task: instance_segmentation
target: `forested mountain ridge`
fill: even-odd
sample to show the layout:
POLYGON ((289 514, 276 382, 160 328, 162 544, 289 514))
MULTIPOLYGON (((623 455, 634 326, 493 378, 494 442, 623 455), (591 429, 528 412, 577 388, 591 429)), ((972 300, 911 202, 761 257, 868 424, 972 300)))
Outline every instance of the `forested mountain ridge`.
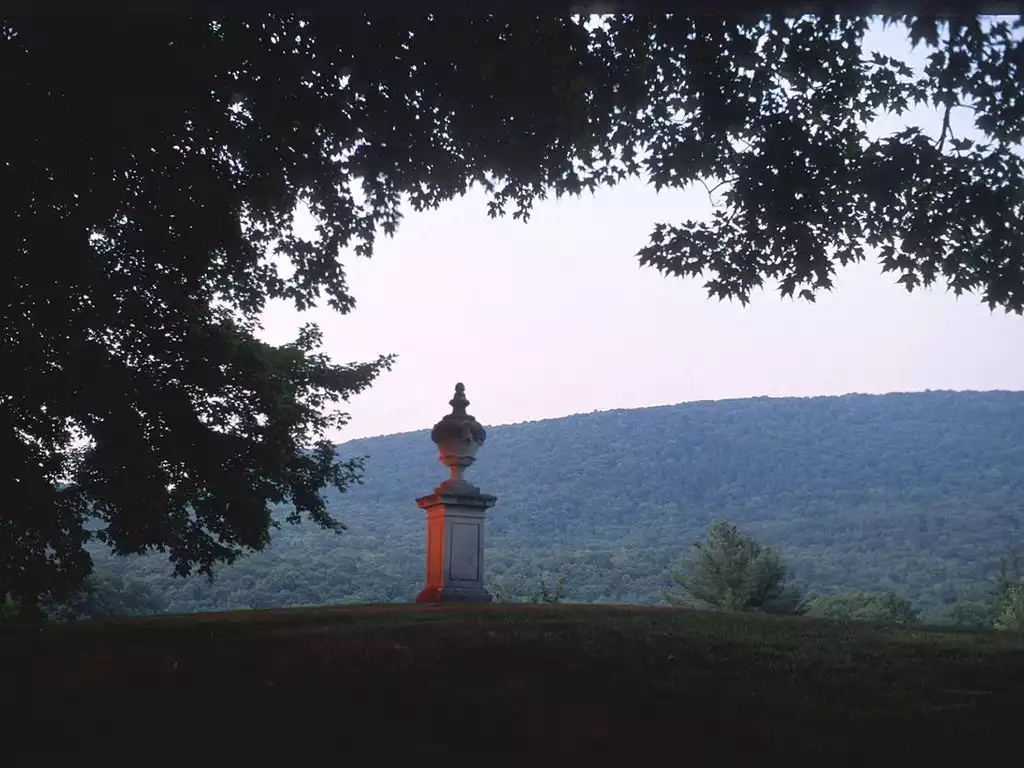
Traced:
MULTIPOLYGON (((755 398, 603 412, 489 428, 487 440, 469 477, 500 500, 489 516, 486 568, 493 590, 520 594, 541 576, 563 575, 568 600, 592 602, 658 602, 670 582, 668 571, 715 518, 726 518, 784 553, 797 581, 813 595, 848 589, 891 590, 913 601, 929 618, 939 618, 950 602, 981 597, 1003 552, 1024 541, 1024 392, 928 392, 924 393, 803 398, 755 398)), ((167 561, 154 557, 120 560, 97 554, 97 565, 151 585, 173 611, 412 599, 422 582, 425 522, 413 499, 429 492, 445 475, 426 430, 343 443, 342 454, 368 456, 364 485, 329 496, 331 512, 349 527, 341 537, 309 525, 281 526, 268 551, 222 569, 213 585, 200 578, 171 581, 167 561)))

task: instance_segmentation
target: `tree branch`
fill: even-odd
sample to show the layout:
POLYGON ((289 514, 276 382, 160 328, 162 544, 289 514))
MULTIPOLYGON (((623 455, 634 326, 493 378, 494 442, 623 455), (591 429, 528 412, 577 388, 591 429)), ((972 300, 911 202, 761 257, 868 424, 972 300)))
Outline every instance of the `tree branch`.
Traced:
POLYGON ((709 200, 713 207, 715 204, 712 195, 717 189, 727 184, 734 182, 737 178, 731 177, 722 180, 713 187, 709 188, 703 179, 698 178, 697 180, 704 188, 709 196, 709 200))
POLYGON ((937 146, 938 152, 941 154, 946 136, 950 129, 950 115, 952 107, 952 103, 948 100, 944 112, 942 127, 937 146))
POLYGON ((945 75, 946 80, 945 107, 941 131, 936 150, 941 154, 943 150, 946 137, 950 130, 950 119, 951 111, 956 101, 956 97, 952 88, 953 76, 951 69, 956 34, 955 21, 950 20, 946 55, 947 55, 945 75))

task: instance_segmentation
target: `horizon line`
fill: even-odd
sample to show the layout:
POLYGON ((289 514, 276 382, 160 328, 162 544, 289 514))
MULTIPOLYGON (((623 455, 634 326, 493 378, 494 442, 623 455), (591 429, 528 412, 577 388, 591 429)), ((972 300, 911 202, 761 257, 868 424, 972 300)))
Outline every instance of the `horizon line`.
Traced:
MULTIPOLYGON (((876 398, 905 395, 938 394, 1024 394, 1024 390, 1004 389, 934 389, 893 391, 876 393, 851 391, 838 394, 806 395, 758 395, 743 397, 708 398, 636 407, 622 407, 581 411, 561 415, 492 424, 480 423, 487 429, 491 429, 560 420, 578 416, 613 413, 627 411, 642 411, 663 408, 672 408, 684 405, 696 405, 712 403, 725 403, 758 400, 805 400, 836 399, 846 397, 871 397, 876 398)), ((341 441, 334 444, 337 449, 346 444, 389 437, 394 437, 422 432, 429 432, 433 424, 424 427, 397 432, 375 434, 341 441)))

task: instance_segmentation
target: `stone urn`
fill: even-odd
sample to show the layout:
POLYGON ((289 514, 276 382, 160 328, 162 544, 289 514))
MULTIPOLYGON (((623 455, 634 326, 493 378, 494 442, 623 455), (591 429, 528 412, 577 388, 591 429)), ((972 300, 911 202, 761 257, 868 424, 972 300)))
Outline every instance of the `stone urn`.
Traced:
POLYGON ((435 489, 435 493, 479 494, 479 489, 465 480, 464 473, 474 463, 476 455, 486 438, 486 431, 466 410, 469 404, 465 394, 465 387, 461 382, 455 385, 455 395, 449 403, 453 410, 434 426, 431 432, 431 439, 438 446, 439 459, 450 471, 450 477, 435 489))

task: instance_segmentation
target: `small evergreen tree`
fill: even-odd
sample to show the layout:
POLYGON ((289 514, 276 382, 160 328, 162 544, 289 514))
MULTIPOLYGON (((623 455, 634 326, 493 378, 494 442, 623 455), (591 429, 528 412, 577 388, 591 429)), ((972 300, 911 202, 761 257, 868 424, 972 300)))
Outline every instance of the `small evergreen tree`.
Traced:
POLYGON ((694 558, 685 560, 680 570, 671 575, 682 589, 682 594, 665 593, 670 604, 708 606, 726 610, 749 611, 760 611, 768 613, 802 613, 804 609, 801 592, 798 588, 786 584, 788 569, 778 551, 771 547, 764 547, 752 537, 739 532, 735 525, 723 520, 710 524, 706 542, 698 541, 695 545, 697 553, 694 558))

